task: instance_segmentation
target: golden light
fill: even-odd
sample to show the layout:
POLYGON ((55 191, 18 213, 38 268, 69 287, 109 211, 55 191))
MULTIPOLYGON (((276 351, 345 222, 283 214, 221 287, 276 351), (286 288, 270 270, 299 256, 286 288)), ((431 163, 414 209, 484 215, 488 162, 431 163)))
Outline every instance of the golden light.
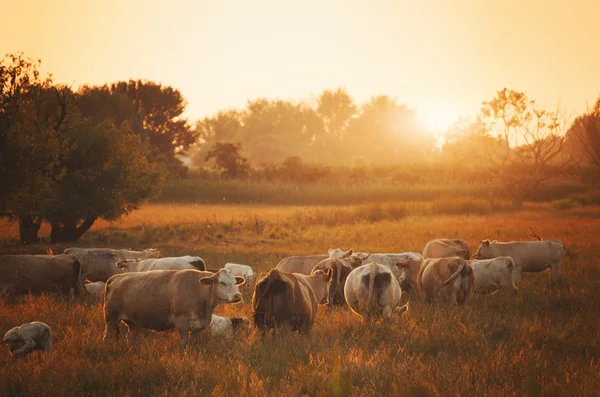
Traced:
POLYGON ((460 115, 456 114, 451 108, 443 109, 437 108, 439 109, 419 109, 419 117, 421 122, 429 131, 434 133, 437 135, 444 135, 450 126, 458 120, 460 115))

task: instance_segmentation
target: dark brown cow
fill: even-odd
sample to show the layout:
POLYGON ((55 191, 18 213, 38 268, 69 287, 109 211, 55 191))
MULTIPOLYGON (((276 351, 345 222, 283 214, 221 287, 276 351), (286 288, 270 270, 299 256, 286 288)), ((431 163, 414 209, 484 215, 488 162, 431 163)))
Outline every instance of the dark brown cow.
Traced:
POLYGON ((0 255, 0 293, 11 294, 21 294, 57 291, 69 296, 72 287, 76 296, 87 295, 83 280, 80 274, 81 264, 75 256, 62 254, 53 256, 47 255, 0 255))

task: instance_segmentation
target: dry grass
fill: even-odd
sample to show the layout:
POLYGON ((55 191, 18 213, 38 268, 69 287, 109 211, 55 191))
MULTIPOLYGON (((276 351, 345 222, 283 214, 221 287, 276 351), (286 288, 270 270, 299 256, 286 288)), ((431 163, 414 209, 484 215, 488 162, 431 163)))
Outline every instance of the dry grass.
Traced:
MULTIPOLYGON (((597 318, 600 311, 600 225, 597 208, 558 212, 548 207, 479 215, 410 215, 391 205, 348 207, 151 206, 114 225, 99 223, 84 237, 79 246, 159 247, 166 254, 201 254, 211 267, 229 261, 248 264, 259 270, 267 270, 285 255, 324 252, 331 247, 352 248, 364 251, 420 251, 428 240, 438 237, 461 237, 475 247, 481 238, 504 240, 528 239, 529 226, 546 239, 559 238, 569 247, 562 267, 568 285, 549 289, 547 273, 525 274, 518 297, 502 295, 476 296, 463 308, 450 309, 411 303, 410 311, 397 323, 366 324, 344 309, 327 310, 321 307, 313 333, 306 338, 295 334, 259 336, 255 334, 241 335, 233 340, 210 339, 207 335, 183 354, 175 332, 149 333, 131 348, 123 341, 105 345, 101 342, 103 324, 101 305, 84 300, 68 301, 56 296, 30 296, 0 300, 0 332, 27 321, 40 320, 52 325, 55 337, 53 357, 36 353, 25 360, 15 360, 3 349, 0 353, 0 395, 92 395, 166 396, 177 395, 398 395, 423 396, 476 395, 567 395, 596 396, 599 389, 600 323, 597 318)), ((47 247, 57 252, 65 246, 42 244, 24 248, 14 244, 14 230, 3 227, 3 252, 44 252, 47 247)), ((244 291, 245 303, 217 307, 217 313, 230 316, 250 315, 250 289, 244 291)))

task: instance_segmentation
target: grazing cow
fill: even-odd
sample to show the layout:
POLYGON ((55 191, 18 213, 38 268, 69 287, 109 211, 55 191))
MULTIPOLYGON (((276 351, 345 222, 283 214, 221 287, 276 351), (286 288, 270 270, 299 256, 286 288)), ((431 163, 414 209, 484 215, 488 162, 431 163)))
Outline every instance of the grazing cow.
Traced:
POLYGON ((519 291, 515 283, 519 281, 521 276, 521 269, 511 257, 504 256, 491 259, 481 260, 472 260, 468 261, 473 271, 474 277, 474 291, 480 293, 490 293, 499 290, 511 291, 515 294, 519 291))
POLYGON ((205 271, 205 264, 201 257, 194 256, 184 256, 180 257, 150 258, 138 261, 139 260, 126 260, 117 262, 115 266, 125 272, 138 272, 160 270, 189 270, 187 269, 205 271))
POLYGON ((228 270, 235 276, 239 276, 245 278, 245 284, 249 286, 253 285, 255 275, 252 268, 250 266, 238 264, 230 263, 226 263, 224 268, 228 270))
POLYGON ((423 258, 421 254, 413 252, 407 252, 403 253, 362 253, 357 256, 365 262, 368 258, 369 261, 384 265, 388 267, 397 278, 399 275, 398 268, 394 265, 399 261, 404 261, 408 259, 413 259, 418 260, 423 258))
POLYGON ((13 294, 19 294, 36 293, 50 291, 58 291, 69 296, 71 288, 73 288, 75 296, 88 295, 80 274, 81 265, 75 256, 62 254, 60 255, 0 255, 0 293, 13 294))
POLYGON ((42 322, 34 321, 13 328, 6 333, 0 343, 0 345, 7 344, 12 355, 16 358, 23 358, 28 354, 34 351, 39 350, 52 353, 52 332, 50 326, 42 322))
POLYGON ((297 278, 301 278, 305 280, 311 287, 319 304, 327 304, 329 301, 329 295, 330 285, 333 280, 333 270, 334 269, 330 268, 325 272, 321 270, 316 270, 308 276, 303 274, 297 273, 293 273, 297 278))
POLYGON ((211 322, 208 328, 209 333, 214 337, 222 337, 229 338, 233 337, 236 333, 242 330, 251 330, 252 326, 250 322, 247 317, 235 318, 222 317, 214 314, 213 313, 211 322))
POLYGON ((418 260, 409 259, 405 261, 400 261, 395 264, 402 271, 399 278, 400 284, 403 289, 408 285, 410 289, 415 289, 428 302, 433 302, 444 301, 450 305, 463 304, 468 300, 474 281, 473 271, 470 266, 463 258, 455 257, 447 257, 445 258, 434 258, 418 260))
POLYGON ((85 284, 85 288, 90 296, 99 301, 102 301, 104 297, 105 287, 106 282, 97 281, 99 282, 87 283, 85 284))
POLYGON ((550 285, 562 281, 562 276, 560 270, 560 266, 566 252, 564 244, 559 240, 551 240, 520 242, 502 242, 482 240, 479 247, 474 255, 474 259, 491 259, 500 256, 508 256, 514 259, 517 265, 521 268, 523 272, 539 272, 547 269, 551 269, 550 280, 550 285))
POLYGON ((312 272, 319 270, 326 272, 330 269, 333 269, 332 281, 329 287, 329 305, 331 306, 335 305, 342 306, 346 304, 344 296, 344 287, 346 279, 352 270, 362 265, 362 260, 355 255, 353 255, 348 258, 343 259, 331 258, 325 259, 314 266, 312 272))
MULTIPOLYGON (((252 299, 254 324, 258 329, 265 330, 283 327, 289 327, 294 331, 307 334, 313 326, 317 312, 318 301, 313 288, 305 278, 293 273, 285 273, 273 268, 268 274, 263 274, 257 279, 252 299)), ((329 272, 327 277, 323 277, 319 274, 315 279, 326 285, 331 274, 329 272)))
POLYGON ((422 255, 425 259, 432 258, 454 257, 454 256, 463 258, 468 261, 471 257, 471 250, 469 245, 465 241, 458 239, 438 239, 428 242, 423 251, 422 255))
POLYGON ((398 281, 391 271, 389 267, 373 262, 366 265, 361 266, 353 270, 349 275, 346 281, 344 289, 345 300, 352 311, 361 316, 368 319, 391 318, 393 312, 400 314, 407 310, 408 304, 400 307, 401 297, 402 292, 398 281))
POLYGON ((215 307, 220 304, 241 302, 242 296, 237 286, 244 282, 243 278, 235 277, 226 269, 221 269, 216 273, 204 272, 196 270, 161 270, 120 274, 112 277, 107 281, 104 305, 105 327, 103 340, 107 340, 111 336, 116 339, 119 335, 119 324, 122 320, 129 328, 127 336, 129 341, 138 334, 141 328, 157 331, 169 330, 174 328, 178 331, 183 349, 188 345, 190 332, 199 332, 208 327, 215 307))
POLYGON ((102 281, 106 282, 113 274, 119 274, 122 272, 115 265, 118 261, 127 260, 140 260, 152 257, 157 257, 160 253, 155 249, 147 249, 143 251, 117 250, 105 248, 67 248, 63 253, 68 254, 75 255, 81 263, 82 269, 81 273, 83 278, 93 282, 98 281, 102 281))
POLYGON ((299 273, 308 275, 312 270, 316 264, 330 257, 323 254, 321 255, 297 256, 293 256, 287 257, 283 259, 277 264, 276 269, 282 272, 287 273, 299 273))

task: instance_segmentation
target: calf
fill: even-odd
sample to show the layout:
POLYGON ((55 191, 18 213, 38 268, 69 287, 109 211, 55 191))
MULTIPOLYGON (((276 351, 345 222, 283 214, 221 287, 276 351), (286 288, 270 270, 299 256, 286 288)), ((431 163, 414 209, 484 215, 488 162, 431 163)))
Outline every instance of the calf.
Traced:
POLYGON ((474 291, 480 293, 489 293, 498 290, 510 291, 515 294, 519 291, 515 282, 520 280, 521 274, 521 270, 513 259, 505 256, 492 259, 482 260, 472 260, 468 261, 473 271, 474 277, 474 291))
POLYGON ((550 268, 550 284, 561 282, 562 278, 560 266, 566 252, 564 244, 559 240, 528 241, 526 242, 502 242, 482 240, 480 245, 474 256, 475 259, 490 259, 501 256, 508 256, 514 259, 515 263, 521 268, 523 272, 540 272, 550 268))
POLYGON ((245 281, 241 278, 235 278, 227 269, 221 269, 217 273, 203 272, 195 270, 160 270, 145 272, 127 273, 113 276, 107 281, 104 305, 105 326, 104 341, 111 337, 116 338, 120 335, 118 325, 122 320, 128 327, 128 341, 135 337, 141 328, 157 331, 162 331, 175 328, 179 333, 181 344, 185 348, 189 341, 189 333, 202 331, 209 326, 215 306, 220 304, 241 302, 242 296, 237 286, 245 281))
POLYGON ((0 345, 7 344, 12 355, 16 358, 23 358, 28 354, 34 351, 39 350, 52 353, 52 332, 50 327, 46 323, 34 321, 15 327, 8 331, 0 342, 0 345))
POLYGON ((402 292, 399 283, 390 269, 386 266, 372 262, 366 265, 354 269, 349 275, 346 281, 344 289, 345 300, 352 311, 357 314, 368 319, 377 319, 382 317, 388 319, 395 313, 400 314, 407 310, 407 305, 400 307, 401 297, 402 292))
POLYGON ((448 257, 446 258, 435 258, 419 260, 409 259, 405 261, 400 261, 395 264, 401 271, 399 279, 401 286, 408 284, 410 289, 414 289, 428 302, 435 302, 444 301, 452 305, 461 305, 465 303, 469 297, 474 281, 473 271, 470 266, 463 258, 455 257, 448 257))
POLYGON ((234 336, 238 331, 245 330, 250 330, 252 327, 249 320, 245 317, 237 318, 231 318, 218 316, 213 314, 211 322, 208 328, 208 330, 212 336, 230 338, 234 336))

